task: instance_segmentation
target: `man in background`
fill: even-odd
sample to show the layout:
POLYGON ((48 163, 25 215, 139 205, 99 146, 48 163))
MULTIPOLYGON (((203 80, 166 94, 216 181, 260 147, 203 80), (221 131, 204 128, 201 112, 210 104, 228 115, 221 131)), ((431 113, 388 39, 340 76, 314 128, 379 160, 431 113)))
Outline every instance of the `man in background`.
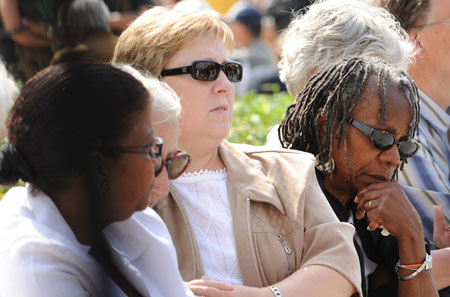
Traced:
MULTIPOLYGON (((422 218, 425 234, 429 239, 433 238, 433 217, 442 218, 441 210, 448 225, 450 217, 450 148, 447 130, 450 124, 450 117, 448 113, 450 105, 450 1, 446 0, 373 0, 376 5, 386 8, 398 19, 410 38, 415 44, 417 52, 415 56, 415 62, 409 68, 408 72, 418 86, 420 95, 420 123, 418 140, 421 144, 421 148, 416 155, 408 159, 408 163, 399 174, 399 180, 404 186, 405 193, 416 208, 422 218), (439 205, 440 209, 432 206, 439 205)), ((435 243, 439 244, 439 239, 434 238, 435 243)), ((440 227, 442 231, 444 221, 440 227)))

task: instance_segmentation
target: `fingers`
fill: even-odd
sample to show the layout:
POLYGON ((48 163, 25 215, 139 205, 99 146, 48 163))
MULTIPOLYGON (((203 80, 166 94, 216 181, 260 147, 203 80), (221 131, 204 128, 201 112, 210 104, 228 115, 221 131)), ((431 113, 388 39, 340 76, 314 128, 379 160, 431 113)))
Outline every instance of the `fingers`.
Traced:
POLYGON ((435 242, 439 240, 442 235, 446 233, 446 228, 444 216, 442 211, 440 207, 434 204, 433 209, 434 213, 433 234, 433 239, 435 242))
POLYGON ((379 196, 377 193, 372 193, 373 195, 368 196, 361 199, 357 206, 356 214, 356 218, 358 219, 362 219, 365 215, 366 213, 375 209, 376 209, 379 202, 378 200, 379 196))
POLYGON ((401 185, 395 182, 382 182, 384 183, 373 184, 362 190, 358 193, 354 200, 357 204, 356 209, 356 219, 363 219, 366 215, 370 223, 367 228, 370 232, 376 229, 387 229, 382 231, 382 235, 386 236, 390 234, 399 238, 404 234, 416 234, 421 227, 421 221, 416 211, 406 196, 401 185))
POLYGON ((200 279, 202 280, 195 280, 188 282, 188 286, 198 286, 215 288, 220 290, 227 291, 231 291, 233 290, 233 286, 231 284, 223 282, 210 280, 206 280, 200 279))
POLYGON ((231 291, 223 291, 216 288, 207 287, 203 286, 189 286, 189 289, 193 292, 195 296, 212 297, 229 297, 233 296, 231 291))
POLYGON ((376 207, 374 204, 374 200, 366 200, 358 204, 356 214, 356 218, 358 219, 362 219, 365 215, 368 212, 376 208, 376 207))
POLYGON ((358 203, 356 215, 357 219, 362 219, 367 212, 375 209, 384 202, 385 198, 389 199, 392 202, 396 201, 401 204, 406 208, 410 207, 409 203, 404 203, 407 199, 401 187, 398 183, 392 182, 385 182, 381 183, 373 184, 362 190, 358 193, 354 200, 355 203, 358 203), (369 201, 374 201, 370 204, 369 201))
POLYGON ((220 297, 233 296, 233 286, 228 283, 218 281, 210 280, 205 277, 200 278, 202 279, 193 280, 186 283, 189 288, 196 296, 213 297, 220 297))
POLYGON ((382 225, 374 221, 371 221, 368 226, 367 229, 367 230, 372 231, 376 230, 378 228, 382 228, 382 225))
POLYGON ((233 295, 233 291, 224 291, 214 288, 198 286, 192 286, 194 287, 189 287, 194 294, 195 296, 208 297, 232 297, 233 295))
MULTIPOLYGON (((375 183, 370 185, 364 189, 359 192, 356 197, 358 197, 362 195, 365 195, 367 192, 377 190, 382 190, 387 188, 390 187, 396 183, 390 182, 381 182, 379 183, 375 183)), ((358 203, 358 201, 355 201, 355 203, 358 203)))

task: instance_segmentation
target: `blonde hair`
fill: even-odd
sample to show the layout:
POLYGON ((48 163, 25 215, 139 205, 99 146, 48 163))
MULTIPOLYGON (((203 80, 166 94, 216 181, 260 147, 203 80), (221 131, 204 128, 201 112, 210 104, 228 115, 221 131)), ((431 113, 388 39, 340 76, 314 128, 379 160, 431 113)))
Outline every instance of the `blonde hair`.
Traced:
POLYGON ((346 57, 356 56, 377 57, 406 71, 408 66, 414 59, 414 46, 409 40, 408 35, 392 15, 384 9, 370 5, 366 2, 353 0, 331 0, 325 1, 317 0, 311 5, 306 13, 297 15, 291 22, 286 30, 282 47, 281 59, 278 65, 280 72, 280 79, 285 83, 289 93, 295 97, 302 91, 308 80, 313 74, 324 69, 346 57))
POLYGON ((181 106, 179 97, 169 85, 152 76, 147 70, 139 71, 130 65, 121 63, 116 63, 114 66, 134 76, 137 80, 141 82, 147 90, 152 100, 152 124, 156 125, 164 123, 175 117, 176 119, 181 112, 181 106))
POLYGON ((229 52, 231 53, 234 47, 233 35, 228 25, 218 18, 205 11, 187 11, 157 6, 147 10, 136 19, 122 32, 116 45, 112 61, 129 64, 138 69, 145 69, 155 76, 159 76, 168 59, 174 55, 181 47, 188 43, 194 42, 207 34, 212 34, 217 38, 221 39, 229 52))

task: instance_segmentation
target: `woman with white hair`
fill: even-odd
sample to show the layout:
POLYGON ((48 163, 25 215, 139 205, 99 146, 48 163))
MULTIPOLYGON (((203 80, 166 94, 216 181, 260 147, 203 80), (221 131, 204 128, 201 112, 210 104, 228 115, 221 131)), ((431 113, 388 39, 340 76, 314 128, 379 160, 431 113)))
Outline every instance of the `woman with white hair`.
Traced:
POLYGON ((15 99, 19 92, 19 89, 14 79, 11 74, 7 70, 5 64, 0 59, 0 140, 6 136, 6 131, 5 122, 7 118, 9 111, 13 104, 15 99))
MULTIPOLYGON (((405 71, 414 58, 414 47, 408 40, 408 36, 391 14, 382 8, 372 6, 362 0, 317 0, 308 9, 297 14, 283 33, 284 37, 280 61, 278 65, 279 69, 280 79, 285 84, 290 95, 294 98, 298 96, 311 76, 346 57, 357 56, 377 57, 405 71)), ((277 131, 278 124, 268 133, 266 145, 281 147, 277 131)))
POLYGON ((364 56, 377 57, 405 71, 413 58, 413 48, 406 33, 392 15, 384 9, 372 6, 361 0, 343 0, 337 1, 319 0, 310 6, 308 11, 302 15, 298 15, 290 24, 285 34, 279 66, 281 80, 286 83, 290 95, 294 97, 300 93, 308 80, 313 74, 346 57, 355 56, 364 56))

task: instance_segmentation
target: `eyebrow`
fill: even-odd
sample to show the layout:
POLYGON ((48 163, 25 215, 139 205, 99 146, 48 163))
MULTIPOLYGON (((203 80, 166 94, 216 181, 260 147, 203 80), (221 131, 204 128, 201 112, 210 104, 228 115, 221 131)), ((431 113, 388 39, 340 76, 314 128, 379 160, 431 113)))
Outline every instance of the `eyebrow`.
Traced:
POLYGON ((377 128, 371 127, 377 130, 383 130, 392 134, 395 135, 397 134, 397 130, 394 128, 390 126, 383 124, 381 124, 377 122, 377 128))
MULTIPOLYGON (((398 131, 392 127, 388 126, 384 124, 381 124, 377 122, 377 128, 371 127, 377 130, 382 130, 390 133, 395 136, 396 134, 397 136, 398 131)), ((396 138, 400 141, 404 140, 409 139, 409 135, 408 132, 407 134, 408 130, 405 135, 398 138, 396 138)))

